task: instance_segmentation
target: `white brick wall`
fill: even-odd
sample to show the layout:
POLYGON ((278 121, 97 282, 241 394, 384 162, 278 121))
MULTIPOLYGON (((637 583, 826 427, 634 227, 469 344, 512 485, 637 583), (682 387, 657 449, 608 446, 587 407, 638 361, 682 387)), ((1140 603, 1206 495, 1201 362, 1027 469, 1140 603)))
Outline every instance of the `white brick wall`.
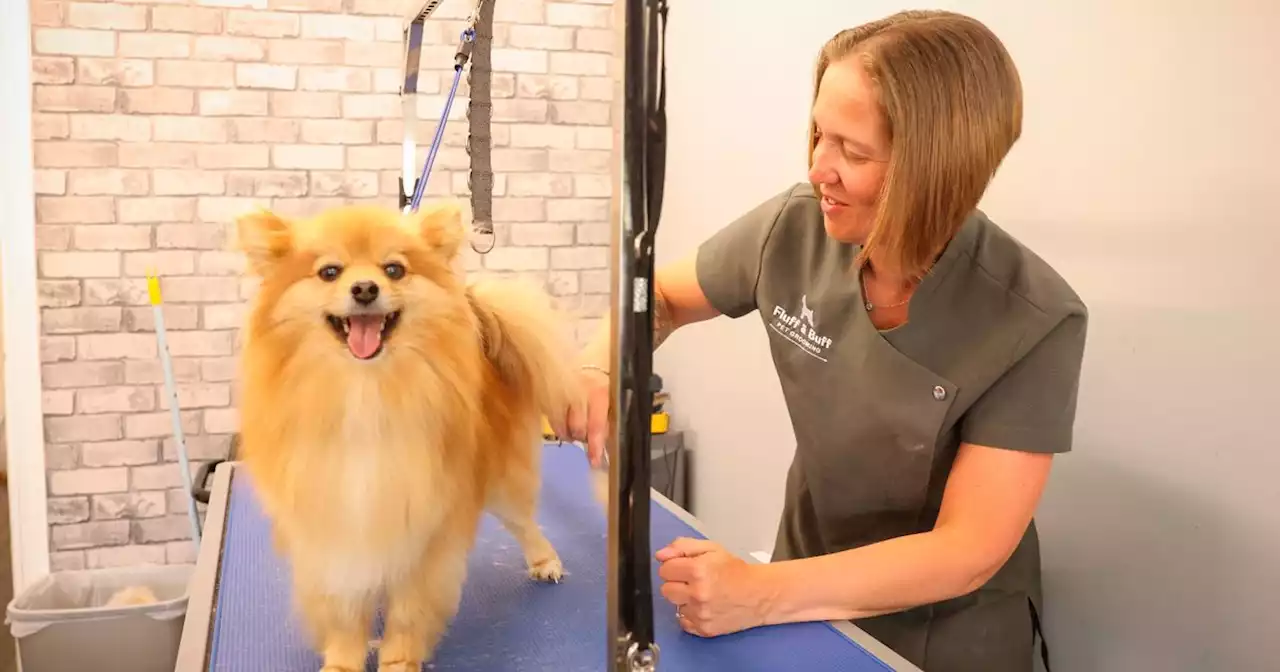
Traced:
MULTIPOLYGON (((401 132, 398 92, 401 63, 400 22, 405 0, 134 0, 118 3, 32 0, 37 234, 52 552, 54 569, 191 560, 179 470, 143 275, 150 266, 161 274, 183 422, 194 462, 224 457, 237 426, 233 386, 234 336, 253 285, 240 277, 241 259, 226 250, 228 224, 237 213, 261 204, 287 214, 303 214, 338 203, 369 199, 396 204, 401 132)), ((498 0, 493 57, 495 208, 496 248, 485 257, 467 260, 473 270, 536 276, 588 330, 607 308, 614 84, 610 76, 615 45, 612 0, 498 0)), ((427 26, 419 110, 419 154, 424 158, 452 79, 452 56, 471 0, 449 0, 427 26)), ((465 83, 459 91, 427 195, 466 195, 465 83)))

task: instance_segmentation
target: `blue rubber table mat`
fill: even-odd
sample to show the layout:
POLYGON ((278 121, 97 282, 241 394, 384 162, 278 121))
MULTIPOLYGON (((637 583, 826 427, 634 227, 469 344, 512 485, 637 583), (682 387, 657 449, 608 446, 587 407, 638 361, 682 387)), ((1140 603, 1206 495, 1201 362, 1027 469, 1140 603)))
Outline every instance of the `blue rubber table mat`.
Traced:
MULTIPOLYGON (((469 575, 458 614, 430 662, 422 667, 433 672, 555 671, 560 672, 595 672, 606 669, 606 574, 607 519, 588 488, 586 455, 577 446, 548 444, 543 453, 544 482, 538 519, 565 564, 566 575, 560 584, 542 584, 527 578, 521 552, 513 538, 486 514, 469 560, 469 575)), ((288 565, 276 555, 247 472, 239 470, 232 482, 210 646, 210 672, 314 672, 321 667, 322 658, 309 647, 290 605, 288 565)), ((765 627, 715 638, 699 638, 679 630, 672 605, 660 596, 656 560, 653 567, 656 638, 660 647, 659 670, 679 670, 751 672, 880 671, 892 669, 825 622, 765 627)), ((657 550, 679 536, 704 537, 656 502, 651 519, 652 549, 657 550)), ((365 669, 376 672, 376 655, 371 652, 365 669)), ((381 618, 370 637, 381 636, 381 618)))

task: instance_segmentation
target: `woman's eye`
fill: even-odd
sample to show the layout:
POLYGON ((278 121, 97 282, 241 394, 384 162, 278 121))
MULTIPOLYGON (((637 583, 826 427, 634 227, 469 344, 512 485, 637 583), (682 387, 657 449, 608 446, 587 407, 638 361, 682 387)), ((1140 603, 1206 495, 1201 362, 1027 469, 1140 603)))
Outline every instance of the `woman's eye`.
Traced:
POLYGON ((385 265, 383 269, 388 278, 395 280, 401 279, 405 274, 405 270, 404 265, 394 262, 385 265))
POLYGON ((341 275, 341 268, 336 265, 328 265, 323 267, 319 270, 318 275, 321 279, 327 282, 335 281, 341 275))

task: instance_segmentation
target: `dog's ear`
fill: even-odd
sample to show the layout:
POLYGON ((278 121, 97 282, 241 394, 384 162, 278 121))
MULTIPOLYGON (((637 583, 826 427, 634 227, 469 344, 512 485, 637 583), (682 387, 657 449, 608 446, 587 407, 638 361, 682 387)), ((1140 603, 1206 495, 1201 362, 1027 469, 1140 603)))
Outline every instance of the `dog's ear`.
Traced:
POLYGON ((463 220, 463 208, 455 202, 450 201, 424 205, 415 213, 411 215, 413 226, 422 240, 450 260, 458 253, 461 245, 466 238, 466 233, 463 220))
POLYGON ((246 255, 249 269, 257 275, 263 275, 275 264, 291 251, 293 239, 290 223, 276 214, 264 209, 241 215, 236 221, 236 247, 246 255))

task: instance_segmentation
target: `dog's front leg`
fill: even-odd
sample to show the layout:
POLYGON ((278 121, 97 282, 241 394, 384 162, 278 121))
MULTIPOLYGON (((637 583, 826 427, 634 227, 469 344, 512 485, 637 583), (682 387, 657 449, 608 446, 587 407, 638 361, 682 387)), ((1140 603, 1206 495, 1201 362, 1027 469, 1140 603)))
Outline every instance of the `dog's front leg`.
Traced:
POLYGON ((405 581, 391 587, 388 592, 385 631, 380 651, 379 672, 418 672, 423 662, 430 661, 441 638, 457 612, 465 579, 471 535, 464 533, 453 534, 439 534, 425 552, 415 569, 405 581))
POLYGON ((323 666, 320 672, 363 672, 368 654, 374 607, 373 600, 366 597, 336 596, 317 591, 301 589, 299 597, 301 609, 307 625, 323 657, 323 666))

